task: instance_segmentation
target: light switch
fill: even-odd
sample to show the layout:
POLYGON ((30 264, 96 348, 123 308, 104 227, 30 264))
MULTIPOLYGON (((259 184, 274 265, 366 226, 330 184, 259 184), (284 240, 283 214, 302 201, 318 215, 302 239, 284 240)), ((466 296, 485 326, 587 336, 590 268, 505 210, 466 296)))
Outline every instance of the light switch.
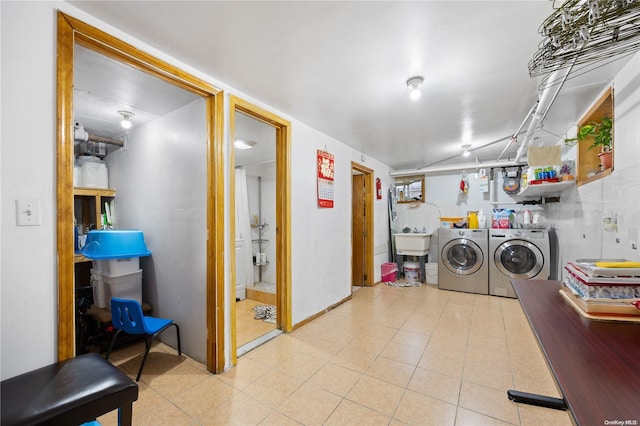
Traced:
POLYGON ((23 200, 16 200, 16 208, 17 226, 39 226, 41 221, 40 200, 34 199, 25 199, 23 200))

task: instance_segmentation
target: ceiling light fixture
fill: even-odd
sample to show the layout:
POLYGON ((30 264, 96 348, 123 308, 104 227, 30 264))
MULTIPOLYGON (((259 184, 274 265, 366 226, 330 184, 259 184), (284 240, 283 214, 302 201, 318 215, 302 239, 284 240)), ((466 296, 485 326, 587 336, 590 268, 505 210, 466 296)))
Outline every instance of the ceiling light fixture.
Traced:
POLYGON ((234 142, 234 147, 238 149, 244 150, 249 149, 256 145, 256 142, 249 140, 240 139, 236 139, 234 142))
POLYGON ((462 147, 463 152, 462 155, 466 157, 468 157, 470 154, 471 145, 469 144, 462 145, 462 147))
POLYGON ((414 76, 408 79, 406 83, 409 90, 410 98, 416 100, 420 98, 421 94, 420 87, 424 81, 424 76, 414 76))
POLYGON ((122 117, 120 124, 124 129, 129 129, 132 127, 132 123, 129 119, 135 115, 135 114, 131 112, 122 110, 118 111, 118 112, 122 117))

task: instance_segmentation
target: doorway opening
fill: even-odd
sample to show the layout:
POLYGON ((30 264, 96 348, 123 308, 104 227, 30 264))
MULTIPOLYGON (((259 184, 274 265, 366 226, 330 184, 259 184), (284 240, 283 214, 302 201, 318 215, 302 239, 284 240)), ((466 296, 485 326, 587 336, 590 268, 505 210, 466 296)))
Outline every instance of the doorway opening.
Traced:
POLYGON ((373 246, 374 242, 373 235, 373 225, 374 221, 373 214, 373 170, 352 161, 352 287, 369 286, 373 286, 373 246))
POLYGON ((222 117, 223 95, 221 91, 207 83, 178 69, 62 12, 57 13, 57 42, 58 52, 57 75, 57 213, 58 297, 58 361, 64 360, 75 356, 76 305, 74 223, 74 181, 73 177, 74 149, 74 63, 75 47, 80 46, 155 77, 198 96, 199 102, 204 104, 204 138, 206 142, 206 176, 198 184, 204 187, 204 219, 202 225, 207 236, 203 247, 206 252, 202 262, 206 284, 203 290, 206 299, 203 318, 206 314, 206 363, 209 371, 221 373, 224 369, 224 310, 216 308, 223 305, 224 297, 217 292, 216 283, 224 281, 224 216, 223 212, 224 186, 224 159, 222 153, 222 117))
POLYGON ((233 141, 235 164, 235 258, 236 344, 239 357, 278 333, 282 332, 276 328, 277 313, 276 306, 277 290, 275 273, 277 268, 275 228, 276 150, 275 128, 244 113, 238 112, 235 116, 234 137, 233 141))
POLYGON ((230 208, 231 236, 236 249, 230 251, 231 263, 231 288, 229 300, 231 307, 232 337, 231 348, 233 365, 237 364, 237 358, 266 341, 282 333, 291 331, 290 215, 290 123, 274 114, 234 96, 230 96, 229 137, 235 147, 231 150, 231 164, 234 168, 234 173, 230 175, 230 208))

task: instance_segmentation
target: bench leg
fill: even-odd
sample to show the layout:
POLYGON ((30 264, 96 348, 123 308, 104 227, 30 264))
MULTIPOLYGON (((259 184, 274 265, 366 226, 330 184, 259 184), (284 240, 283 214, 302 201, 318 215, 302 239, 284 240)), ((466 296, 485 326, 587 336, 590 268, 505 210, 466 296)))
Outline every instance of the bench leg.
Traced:
POLYGON ((512 390, 508 390, 507 393, 509 399, 515 402, 555 409, 560 410, 567 410, 568 407, 563 399, 535 394, 512 390))
POLYGON ((132 402, 118 408, 118 426, 132 426, 132 402))

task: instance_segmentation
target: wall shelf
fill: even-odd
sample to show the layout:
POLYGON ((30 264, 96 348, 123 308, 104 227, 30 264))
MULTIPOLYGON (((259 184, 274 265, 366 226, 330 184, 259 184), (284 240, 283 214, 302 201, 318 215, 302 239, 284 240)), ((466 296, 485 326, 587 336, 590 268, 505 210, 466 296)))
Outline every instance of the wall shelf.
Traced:
POLYGON ((74 187, 74 196, 98 196, 115 197, 116 191, 115 189, 107 188, 94 188, 74 187))
POLYGON ((569 180, 567 181, 563 181, 552 183, 542 183, 534 185, 529 185, 518 193, 517 195, 523 197, 537 197, 545 195, 554 194, 560 193, 569 188, 575 186, 575 180, 569 180))
POLYGON ((88 258, 81 254, 75 253, 74 256, 74 263, 78 263, 91 262, 92 260, 88 258))
MULTIPOLYGON (((600 161, 597 155, 600 151, 597 148, 589 149, 594 140, 591 137, 582 141, 578 142, 576 156, 577 160, 576 171, 576 177, 578 186, 597 180, 609 175, 613 169, 613 162, 611 168, 600 172, 600 161)), ((600 122, 603 116, 614 118, 613 88, 610 86, 577 123, 579 128, 592 121, 600 122)), ((611 149, 613 150, 614 144, 614 137, 612 141, 611 149)))
POLYGON ((74 214, 79 224, 84 226, 95 225, 95 229, 99 229, 101 224, 101 217, 104 212, 103 205, 103 198, 110 200, 114 198, 117 190, 108 188, 88 188, 74 187, 74 198, 79 204, 74 201, 74 214))

